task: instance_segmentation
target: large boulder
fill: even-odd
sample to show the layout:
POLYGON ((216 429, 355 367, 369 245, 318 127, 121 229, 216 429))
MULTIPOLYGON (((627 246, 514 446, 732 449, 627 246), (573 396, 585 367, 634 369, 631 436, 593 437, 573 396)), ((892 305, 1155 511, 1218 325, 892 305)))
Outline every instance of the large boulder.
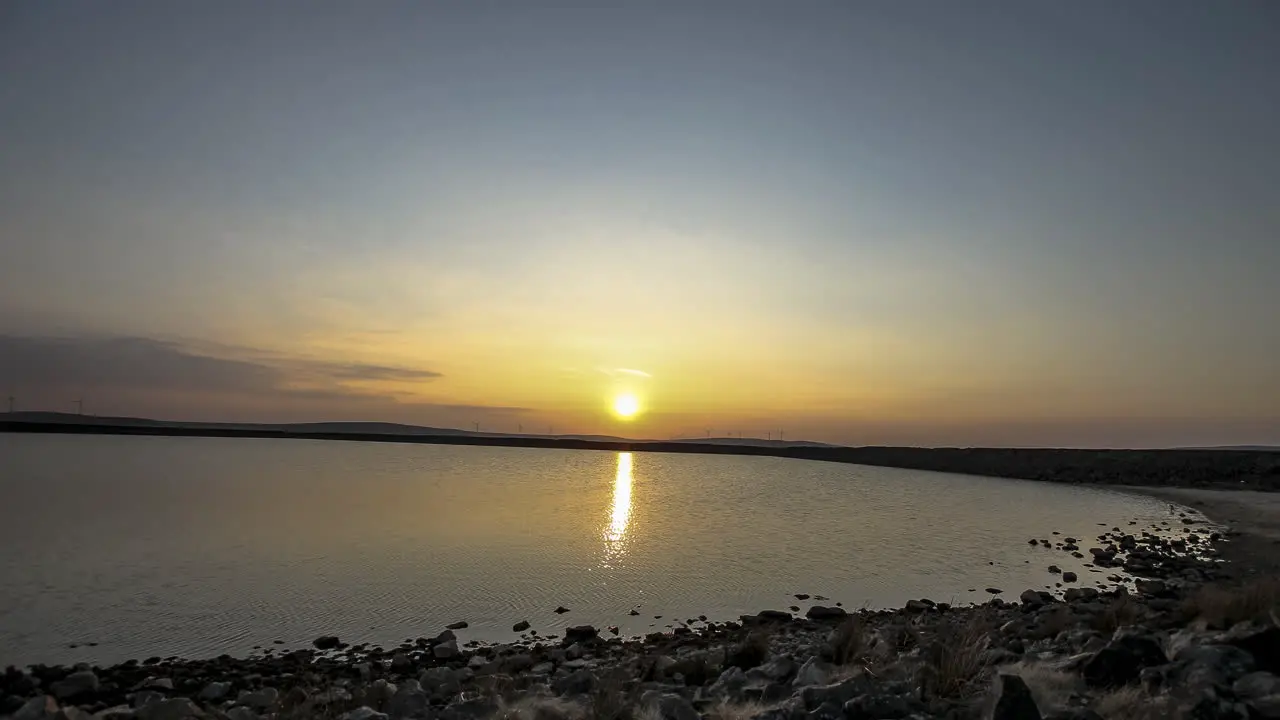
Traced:
POLYGON ((583 643, 591 641, 598 637, 598 630, 594 627, 590 625, 583 625, 566 628, 563 641, 563 645, 567 646, 576 643, 583 643))
POLYGON ((813 655, 806 661, 797 672, 792 684, 797 688, 816 685, 821 685, 826 683, 834 671, 834 666, 813 655))
POLYGON ((263 711, 269 709, 275 705, 279 697, 279 693, 275 688, 269 687, 265 687, 254 691, 246 691, 241 693, 236 700, 237 704, 249 707, 259 711, 263 711))
POLYGON ((418 682, 410 679, 400 683, 396 691, 387 703, 386 709, 389 716, 394 719, 425 717, 430 709, 430 700, 418 682))
POLYGON ((1242 676, 1233 683, 1232 690, 1237 697, 1248 699, 1254 699, 1274 695, 1280 695, 1280 677, 1267 672, 1254 672, 1242 676))
POLYGON ((816 605, 809 608, 806 613, 806 617, 813 620, 842 620, 848 616, 848 612, 840 607, 831 607, 816 605))
POLYGON ((231 689, 231 682, 214 681, 207 684, 199 693, 198 698, 205 701, 219 701, 228 695, 231 689))
POLYGON ((432 649, 432 653, 435 658, 445 660, 456 658, 459 654, 459 650, 455 639, 451 639, 436 645, 432 649))
POLYGON ((1016 675, 1000 673, 996 677, 992 695, 994 699, 989 712, 985 714, 985 720, 1042 720, 1042 716, 1036 704, 1030 689, 1022 678, 1016 675))
POLYGON ((1255 665, 1253 657, 1248 653, 1234 646, 1211 644, 1207 645, 1191 645, 1181 649, 1174 657, 1175 664, 1170 676, 1170 683, 1184 691, 1198 691, 1208 688, 1226 692, 1235 682, 1254 670, 1255 665))
POLYGON ((827 685, 810 686, 802 689, 800 694, 805 708, 811 711, 825 705, 833 705, 838 708, 842 708, 847 702, 869 690, 869 683, 863 675, 858 675, 843 681, 827 685))
POLYGON ((1280 628, 1275 625, 1261 625, 1250 622, 1244 622, 1236 625, 1216 638, 1217 642, 1228 644, 1239 648, 1251 654, 1255 659, 1258 669, 1280 675, 1280 628))
POLYGON ((328 650, 337 648, 340 643, 338 636, 327 635, 316 637, 313 641, 314 647, 321 650, 328 650))
POLYGON ((1089 686, 1108 688, 1120 687, 1138 681, 1142 668, 1166 664, 1167 659, 1158 641, 1151 637, 1138 634, 1119 635, 1082 664, 1082 675, 1089 686))
POLYGON ((701 716, 688 699, 678 694, 668 693, 660 696, 657 701, 656 706, 662 720, 701 720, 701 716))
POLYGON ((420 689, 428 693, 439 696, 455 694, 461 690, 461 682, 455 671, 448 667, 441 666, 428 669, 421 674, 419 678, 420 689))
POLYGON ((188 698, 173 698, 152 702, 137 709, 135 714, 138 720, 187 720, 195 718, 205 718, 207 714, 188 698))
POLYGON ((590 670, 580 669, 556 680, 552 684, 552 690, 559 695, 583 695, 592 691, 597 683, 597 678, 590 670))
POLYGON ((50 690, 55 697, 60 700, 65 700, 82 697, 97 692, 100 686, 99 679, 95 673, 90 670, 81 670, 70 674, 61 680, 55 682, 50 685, 50 690))

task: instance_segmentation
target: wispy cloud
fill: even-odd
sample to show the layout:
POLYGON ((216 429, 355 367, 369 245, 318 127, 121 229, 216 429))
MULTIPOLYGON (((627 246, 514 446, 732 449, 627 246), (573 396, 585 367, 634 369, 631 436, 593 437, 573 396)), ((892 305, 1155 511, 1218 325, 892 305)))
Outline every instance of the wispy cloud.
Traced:
POLYGON ((620 375, 624 375, 649 379, 652 375, 642 370, 631 368, 618 368, 598 367, 597 371, 611 377, 615 377, 620 375))

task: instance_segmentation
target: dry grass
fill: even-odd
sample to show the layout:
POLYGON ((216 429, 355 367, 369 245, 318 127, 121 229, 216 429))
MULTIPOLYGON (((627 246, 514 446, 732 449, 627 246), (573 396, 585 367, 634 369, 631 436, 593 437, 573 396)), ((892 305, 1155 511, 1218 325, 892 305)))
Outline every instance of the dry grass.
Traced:
POLYGON ((1250 620, 1273 621, 1280 615, 1280 578, 1270 577, 1256 580, 1237 586, 1207 585, 1201 588, 1186 601, 1183 610, 1188 618, 1204 620, 1210 627, 1226 629, 1237 623, 1250 620))
POLYGON ((1081 690, 1083 685, 1082 679, 1078 675, 1054 668, 1044 663, 1021 662, 1000 668, 1000 672, 1018 676, 1027 684, 1038 707, 1043 711, 1048 711, 1065 705, 1067 700, 1072 694, 1081 690))
POLYGON ((841 666, 864 663, 869 653, 870 647, 866 625, 859 616, 853 615, 840 624, 833 632, 828 647, 831 656, 834 663, 841 666))
POLYGON ((1034 633, 1035 639, 1051 639, 1057 637, 1060 633, 1073 627, 1076 623, 1076 616, 1067 605, 1062 605, 1055 608, 1050 612, 1042 616, 1041 620, 1034 633))
POLYGON ((1180 720, 1183 716, 1172 699, 1167 696, 1154 697, 1147 695, 1139 686, 1127 686, 1113 691, 1101 697, 1095 704, 1093 709, 1105 720, 1180 720))
POLYGON ((585 720, 585 710, 582 706, 559 698, 545 697, 527 697, 511 703, 500 701, 498 711, 491 716, 491 720, 585 720))
POLYGON ((726 667, 738 667, 745 671, 763 664, 768 658, 771 642, 770 635, 764 631, 757 631, 752 633, 741 643, 728 652, 724 665, 726 667))
POLYGON ((1108 636, 1114 633, 1118 628, 1133 625, 1142 617, 1143 607, 1138 603, 1132 600, 1128 594, 1121 594, 1113 599, 1102 612, 1095 615, 1091 624, 1094 630, 1098 631, 1108 636))
POLYGON ((639 697, 634 688, 628 689, 626 683, 629 674, 622 670, 600 676, 590 695, 587 710, 587 720, 640 720, 637 711, 639 697))
POLYGON ((706 716, 709 720, 750 720, 760 714, 777 707, 776 705, 765 705, 753 702, 739 703, 732 703, 722 702, 709 710, 706 716))
POLYGON ((987 673, 983 655, 988 646, 989 635, 995 624, 984 615, 975 613, 968 621, 961 625, 943 624, 937 627, 933 638, 924 648, 919 679, 922 689, 932 695, 947 698, 961 698, 973 696, 987 673))

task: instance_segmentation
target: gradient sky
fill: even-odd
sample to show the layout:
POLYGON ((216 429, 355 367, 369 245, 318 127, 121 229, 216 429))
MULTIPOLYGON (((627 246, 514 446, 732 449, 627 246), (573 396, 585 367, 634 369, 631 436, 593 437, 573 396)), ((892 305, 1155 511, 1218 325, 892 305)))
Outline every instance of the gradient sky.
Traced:
POLYGON ((896 2, 611 2, 600 8, 531 2, 44 2, 0 6, 0 380, 22 409, 68 409, 82 395, 90 412, 208 420, 362 419, 651 437, 787 430, 787 436, 857 444, 1156 445, 1280 442, 1280 4, 1268 1, 896 2), (607 400, 624 388, 641 396, 647 412, 629 424, 610 417, 607 400))

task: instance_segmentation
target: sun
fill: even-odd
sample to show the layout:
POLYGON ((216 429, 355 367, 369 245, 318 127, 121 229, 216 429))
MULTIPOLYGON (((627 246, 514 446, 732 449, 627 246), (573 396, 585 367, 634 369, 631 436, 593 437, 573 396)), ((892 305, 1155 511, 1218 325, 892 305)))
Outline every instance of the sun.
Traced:
POLYGON ((619 417, 623 419, 628 419, 632 418, 640 412, 640 405, 639 401, 635 395, 629 393, 625 393, 616 396, 613 401, 613 412, 619 417))

